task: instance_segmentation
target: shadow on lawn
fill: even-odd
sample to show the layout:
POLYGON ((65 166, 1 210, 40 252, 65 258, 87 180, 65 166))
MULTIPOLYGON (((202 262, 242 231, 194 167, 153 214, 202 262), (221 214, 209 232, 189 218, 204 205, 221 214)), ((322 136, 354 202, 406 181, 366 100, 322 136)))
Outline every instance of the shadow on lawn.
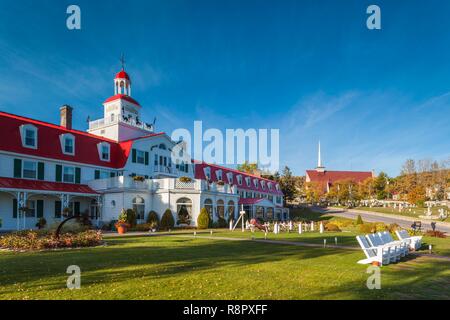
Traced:
MULTIPOLYGON (((86 285, 97 283, 106 283, 119 280, 124 281, 140 278, 154 278, 169 277, 179 274, 207 270, 217 267, 224 267, 230 270, 237 270, 242 266, 281 261, 286 258, 293 258, 301 260, 318 258, 326 256, 336 256, 336 258, 356 253, 342 250, 317 248, 309 248, 272 244, 264 244, 252 242, 238 242, 213 240, 162 238, 154 239, 150 237, 144 238, 127 237, 119 239, 109 239, 107 247, 76 250, 18 254, 7 254, 0 257, 3 267, 0 273, 0 284, 4 286, 21 284, 29 288, 37 288, 42 286, 46 289, 65 289, 66 270, 69 265, 79 265, 82 271, 82 282, 86 285)), ((0 293, 6 294, 4 287, 0 293)))
POLYGON ((343 285, 337 286, 333 289, 322 292, 320 299, 332 299, 344 292, 351 292, 351 299, 378 299, 401 300, 431 300, 435 299, 440 300, 444 299, 446 300, 450 299, 450 277, 449 270, 450 264, 448 261, 436 260, 424 257, 417 258, 409 258, 398 263, 386 266, 381 268, 381 290, 369 290, 366 285, 367 278, 372 274, 368 274, 364 278, 364 282, 358 281, 347 282, 343 285))

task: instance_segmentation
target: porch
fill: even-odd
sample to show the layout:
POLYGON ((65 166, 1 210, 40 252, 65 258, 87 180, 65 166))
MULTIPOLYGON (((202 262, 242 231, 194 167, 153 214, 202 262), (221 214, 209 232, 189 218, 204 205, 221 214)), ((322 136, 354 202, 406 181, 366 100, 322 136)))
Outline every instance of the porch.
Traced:
POLYGON ((18 231, 22 230, 35 229, 38 222, 42 217, 47 221, 46 225, 50 226, 59 222, 68 216, 85 214, 89 214, 94 225, 98 224, 101 220, 101 209, 102 203, 101 195, 84 185, 60 183, 0 177, 0 231, 18 231))

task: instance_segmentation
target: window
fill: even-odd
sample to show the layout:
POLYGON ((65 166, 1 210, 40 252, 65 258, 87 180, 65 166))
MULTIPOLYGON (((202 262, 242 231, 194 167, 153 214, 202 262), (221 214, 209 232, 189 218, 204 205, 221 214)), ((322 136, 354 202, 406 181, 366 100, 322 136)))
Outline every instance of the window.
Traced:
POLYGON ((26 217, 35 217, 36 215, 36 202, 33 200, 28 200, 27 203, 27 209, 25 213, 26 217))
POLYGON ((65 134, 60 136, 61 143, 61 147, 64 154, 73 155, 74 155, 75 151, 75 138, 73 135, 69 134, 65 134))
POLYGON ((136 160, 137 158, 137 163, 141 164, 145 164, 145 152, 140 150, 137 150, 136 156, 137 154, 136 160))
POLYGON ((241 185, 242 185, 242 177, 243 176, 239 175, 237 177, 238 184, 241 185))
POLYGON ((73 167, 63 167, 63 182, 70 183, 74 183, 75 181, 75 168, 73 167))
POLYGON ((223 181, 221 180, 223 180, 222 177, 223 179, 222 174, 222 170, 217 170, 216 172, 216 176, 217 180, 223 181))
POLYGON ((22 140, 22 144, 24 147, 36 149, 38 141, 37 136, 37 130, 38 130, 35 126, 31 125, 22 125, 20 129, 21 136, 22 140))
POLYGON ((160 144, 159 147, 159 149, 164 150, 168 149, 167 148, 165 144, 160 144))
POLYGON ((217 210, 216 208, 217 216, 220 218, 225 219, 225 208, 224 201, 222 200, 217 200, 217 210))
POLYGON ((145 202, 143 198, 139 197, 135 197, 133 200, 133 210, 135 211, 137 220, 144 220, 145 210, 145 202))
POLYGON ((207 168, 204 168, 204 173, 207 180, 211 180, 211 170, 208 166, 207 168))
POLYGON ((37 163, 35 162, 27 161, 23 161, 23 175, 22 173, 23 178, 30 179, 36 179, 37 175, 37 163))
POLYGON ((182 198, 178 200, 177 201, 177 224, 180 225, 189 225, 191 224, 192 216, 192 201, 188 198, 182 198))
POLYGON ((228 217, 228 219, 234 219, 235 217, 235 205, 234 201, 230 200, 228 203, 227 213, 228 217))
POLYGON ((246 181, 247 187, 250 187, 251 181, 250 177, 246 177, 245 179, 246 181))
POLYGON ((213 215, 213 203, 211 199, 206 199, 204 202, 204 207, 208 212, 210 216, 210 219, 212 219, 213 215))
POLYGON ((229 184, 233 184, 233 173, 229 172, 228 171, 227 176, 228 182, 229 184))
POLYGON ((110 146, 108 143, 104 142, 97 144, 98 148, 99 156, 102 161, 110 161, 110 146))
POLYGON ((155 154, 154 161, 154 165, 157 166, 158 166, 158 156, 159 155, 155 154))
POLYGON ((257 179, 255 179, 253 180, 254 186, 257 190, 259 186, 259 183, 257 179))
POLYGON ((272 183, 268 183, 268 189, 271 190, 272 190, 272 183))
POLYGON ((265 181, 261 181, 261 185, 263 190, 265 190, 266 186, 266 182, 265 181))

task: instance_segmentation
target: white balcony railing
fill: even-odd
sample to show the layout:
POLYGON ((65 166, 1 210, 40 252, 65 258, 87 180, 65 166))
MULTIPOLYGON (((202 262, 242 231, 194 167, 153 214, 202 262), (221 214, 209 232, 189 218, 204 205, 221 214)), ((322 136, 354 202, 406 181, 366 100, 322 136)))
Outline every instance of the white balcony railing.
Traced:
POLYGON ((131 126, 136 127, 149 132, 153 132, 153 125, 148 123, 143 122, 138 119, 133 118, 129 118, 119 115, 112 118, 104 118, 89 122, 89 130, 94 130, 105 126, 114 124, 123 123, 127 124, 131 126))
POLYGON ((153 190, 155 186, 154 187, 153 181, 148 179, 143 181, 135 181, 132 177, 122 176, 117 177, 94 180, 90 181, 88 184, 91 188, 97 191, 105 190, 118 189, 124 189, 145 190, 153 190))

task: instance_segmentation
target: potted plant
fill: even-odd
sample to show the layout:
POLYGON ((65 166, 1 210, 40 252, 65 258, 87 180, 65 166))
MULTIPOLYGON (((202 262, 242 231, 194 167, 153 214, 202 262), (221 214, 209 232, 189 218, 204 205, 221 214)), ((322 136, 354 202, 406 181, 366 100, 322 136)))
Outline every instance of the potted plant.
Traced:
POLYGON ((217 185, 222 186, 226 185, 224 184, 226 183, 222 180, 218 180, 217 183, 217 185))
POLYGON ((135 182, 143 182, 145 181, 145 177, 141 176, 134 176, 133 179, 135 182))
POLYGON ((184 177, 180 177, 179 180, 180 182, 184 183, 188 183, 192 182, 192 179, 190 177, 182 176, 184 177))
POLYGON ((125 234, 130 226, 127 221, 128 221, 127 211, 124 209, 123 208, 118 218, 118 220, 115 226, 119 234, 125 234))

